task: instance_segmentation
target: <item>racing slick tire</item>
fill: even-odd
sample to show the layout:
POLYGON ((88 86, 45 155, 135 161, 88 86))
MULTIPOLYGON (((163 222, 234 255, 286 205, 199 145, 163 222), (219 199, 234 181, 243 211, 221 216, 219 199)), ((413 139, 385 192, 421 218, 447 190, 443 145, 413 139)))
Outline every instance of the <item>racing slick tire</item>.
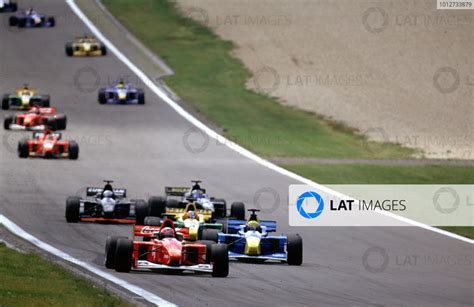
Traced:
POLYGON ((42 102, 42 107, 50 107, 50 96, 48 95, 44 95, 43 97, 42 95, 41 104, 42 102))
POLYGON ((227 205, 225 200, 223 199, 215 199, 211 202, 213 202, 215 211, 214 214, 214 219, 221 218, 225 218, 227 211, 227 205))
POLYGON ((71 196, 67 198, 66 203, 66 209, 65 213, 66 221, 69 223, 75 223, 79 222, 80 218, 80 204, 81 198, 76 196, 71 196))
POLYGON ((55 19, 54 17, 50 17, 47 19, 50 27, 55 27, 55 19))
POLYGON ((138 92, 138 104, 143 105, 145 104, 145 94, 143 90, 141 89, 139 89, 138 92))
POLYGON ((132 264, 133 245, 133 241, 128 239, 122 239, 122 238, 117 240, 115 254, 115 270, 118 272, 130 272, 132 264))
POLYGON ((17 25, 21 28, 22 28, 26 27, 27 21, 27 19, 25 18, 17 18, 17 25))
POLYGON ((27 140, 21 140, 18 145, 18 153, 20 158, 27 158, 29 155, 29 150, 27 140))
POLYGON ((203 229, 202 236, 202 238, 200 239, 205 240, 212 241, 216 243, 218 242, 218 235, 219 231, 216 229, 203 229))
POLYGON ((228 250, 227 245, 223 244, 213 244, 211 247, 211 263, 213 264, 212 271, 212 277, 227 277, 229 272, 229 263, 228 250))
POLYGON ((107 54, 107 50, 105 45, 101 44, 100 46, 101 54, 102 56, 106 56, 107 54))
POLYGON ((159 217, 151 216, 146 216, 144 220, 144 225, 147 226, 161 226, 161 219, 159 217))
POLYGON ((171 208, 178 208, 180 207, 179 202, 175 199, 170 199, 166 201, 166 207, 171 208))
POLYGON ((135 206, 136 225, 144 225, 145 219, 149 214, 149 208, 147 204, 144 200, 137 200, 135 206))
POLYGON ((15 16, 11 16, 9 19, 9 26, 17 26, 19 23, 19 21, 17 17, 15 16))
POLYGON ((244 203, 240 202, 234 202, 233 204, 232 202, 231 208, 230 217, 234 218, 238 220, 245 220, 245 207, 244 203))
POLYGON ((58 125, 57 121, 55 117, 51 116, 52 117, 47 118, 47 126, 53 131, 57 130, 58 129, 58 125))
POLYGON ((105 89, 100 89, 99 92, 98 96, 98 100, 100 104, 106 104, 106 93, 105 89))
POLYGON ((150 216, 161 217, 164 212, 165 214, 166 208, 166 199, 163 197, 157 196, 153 196, 149 198, 148 202, 149 214, 150 216))
POLYGON ((10 102, 9 95, 7 94, 5 94, 2 99, 2 110, 8 110, 10 106, 10 102))
POLYGON ((5 116, 4 123, 4 128, 5 130, 9 130, 10 128, 10 126, 13 122, 13 116, 7 116, 6 118, 5 116))
POLYGON ((16 12, 18 10, 18 6, 16 2, 11 2, 10 7, 11 5, 11 10, 9 11, 13 12, 16 12))
POLYGON ((55 120, 56 118, 56 129, 61 130, 62 130, 66 129, 67 123, 67 116, 63 114, 58 114, 60 115, 56 115, 55 120))
POLYGON ((300 234, 289 234, 291 235, 287 235, 287 261, 288 265, 301 265, 302 263, 303 253, 303 249, 302 238, 298 235, 300 234))
POLYGON ((109 236, 106 241, 105 250, 105 267, 109 269, 114 269, 115 267, 115 254, 116 250, 117 242, 120 239, 127 239, 127 237, 121 236, 109 236))
POLYGON ((196 243, 202 244, 206 246, 206 264, 210 264, 211 262, 212 253, 211 252, 211 246, 215 244, 217 244, 213 241, 205 240, 201 240, 196 243))
POLYGON ((72 57, 74 52, 73 49, 73 45, 70 43, 66 43, 65 48, 65 52, 67 56, 72 57))
POLYGON ((79 155, 79 145, 74 141, 69 141, 68 156, 69 159, 72 160, 77 160, 79 155))

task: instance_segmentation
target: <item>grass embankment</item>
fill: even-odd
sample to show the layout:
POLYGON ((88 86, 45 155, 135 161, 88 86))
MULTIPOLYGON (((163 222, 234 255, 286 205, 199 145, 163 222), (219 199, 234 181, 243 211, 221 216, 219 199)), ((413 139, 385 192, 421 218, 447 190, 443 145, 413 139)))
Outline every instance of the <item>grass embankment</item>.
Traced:
MULTIPOLYGON (((151 50, 157 54, 175 71, 175 75, 164 78, 165 82, 185 101, 222 129, 225 136, 239 144, 262 156, 271 157, 301 157, 367 159, 389 159, 410 158, 416 151, 394 144, 368 142, 366 138, 346 127, 313 114, 280 104, 274 99, 247 89, 245 84, 252 74, 240 61, 230 54, 234 47, 232 43, 221 39, 205 26, 186 18, 176 9, 175 4, 162 0, 102 0, 115 17, 151 50)), ((430 166, 413 166, 345 165, 293 165, 285 167, 320 183, 474 183, 473 168, 440 167, 430 166)))
POLYGON ((0 306, 127 306, 126 303, 112 296, 104 290, 99 288, 84 280, 75 276, 66 270, 50 263, 35 254, 30 253, 24 254, 10 249, 0 242, 0 306))

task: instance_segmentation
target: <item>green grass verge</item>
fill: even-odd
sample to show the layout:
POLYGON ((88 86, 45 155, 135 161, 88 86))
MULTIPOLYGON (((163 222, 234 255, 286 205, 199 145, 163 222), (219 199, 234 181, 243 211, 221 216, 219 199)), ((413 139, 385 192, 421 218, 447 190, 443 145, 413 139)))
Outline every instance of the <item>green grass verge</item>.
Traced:
POLYGON ((31 253, 25 254, 9 249, 2 243, 0 243, 0 306, 128 306, 125 302, 114 297, 105 291, 82 279, 75 276, 66 270, 46 261, 39 256, 31 253))
POLYGON ((415 152, 397 145, 367 142, 365 138, 340 124, 326 120, 316 115, 279 104, 276 100, 246 89, 245 83, 253 75, 244 66, 241 61, 230 55, 233 49, 232 43, 221 39, 204 26, 181 16, 173 4, 163 0, 102 0, 106 7, 138 38, 170 66, 177 74, 165 78, 166 83, 183 99, 211 121, 221 127, 228 138, 260 155, 267 156, 342 158, 406 158, 415 152))

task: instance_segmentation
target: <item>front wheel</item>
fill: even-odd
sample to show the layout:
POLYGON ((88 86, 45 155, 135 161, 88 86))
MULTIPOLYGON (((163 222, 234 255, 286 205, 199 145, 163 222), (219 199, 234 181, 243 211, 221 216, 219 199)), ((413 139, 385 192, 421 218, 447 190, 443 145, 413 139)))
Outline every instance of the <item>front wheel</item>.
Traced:
POLYGON ((145 104, 145 92, 144 94, 143 90, 139 89, 141 90, 138 90, 138 104, 143 105, 145 104))
POLYGON ((75 223, 79 222, 80 218, 80 204, 81 200, 80 197, 72 196, 67 198, 66 203, 66 209, 65 216, 68 223, 75 223))
POLYGON ((229 272, 229 263, 228 250, 227 245, 223 244, 215 244, 211 246, 211 262, 213 266, 212 269, 212 277, 227 277, 229 272))
POLYGON ((54 27, 55 25, 55 19, 54 17, 50 17, 49 16, 48 21, 50 27, 54 27))
POLYGON ((23 140, 19 142, 18 149, 18 153, 20 158, 27 158, 29 155, 29 150, 27 140, 23 140))
POLYGON ((2 110, 8 110, 10 106, 10 102, 9 95, 4 95, 2 101, 2 110))
POLYGON ((71 43, 67 43, 65 47, 65 49, 66 55, 70 57, 73 56, 73 47, 71 43))
POLYGON ((115 270, 118 272, 130 272, 132 264, 133 245, 133 241, 128 239, 122 239, 122 238, 117 241, 116 245, 115 258, 115 270))
POLYGON ((100 48, 102 56, 106 56, 107 54, 107 50, 105 45, 101 44, 100 48))
POLYGON ((302 239, 298 234, 294 234, 292 235, 288 235, 287 238, 287 259, 288 265, 302 265, 303 251, 302 239))
POLYGON ((106 93, 105 89, 100 89, 99 92, 98 96, 98 100, 100 104, 105 104, 106 102, 106 93))
POLYGON ((44 95, 41 100, 42 102, 42 107, 50 107, 50 96, 48 95, 44 95))
POLYGON ((9 19, 9 25, 12 26, 17 26, 19 24, 18 19, 16 16, 11 16, 9 19))
POLYGON ((69 159, 73 160, 77 160, 79 155, 79 148, 78 144, 74 141, 70 141, 69 143, 68 154, 69 159))

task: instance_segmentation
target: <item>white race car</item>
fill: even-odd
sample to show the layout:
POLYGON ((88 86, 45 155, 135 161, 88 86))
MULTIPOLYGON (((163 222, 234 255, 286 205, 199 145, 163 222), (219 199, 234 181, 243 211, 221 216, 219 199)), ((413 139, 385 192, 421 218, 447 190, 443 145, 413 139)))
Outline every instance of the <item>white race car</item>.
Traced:
POLYGON ((16 12, 17 10, 17 3, 10 0, 0 0, 0 12, 16 12))

